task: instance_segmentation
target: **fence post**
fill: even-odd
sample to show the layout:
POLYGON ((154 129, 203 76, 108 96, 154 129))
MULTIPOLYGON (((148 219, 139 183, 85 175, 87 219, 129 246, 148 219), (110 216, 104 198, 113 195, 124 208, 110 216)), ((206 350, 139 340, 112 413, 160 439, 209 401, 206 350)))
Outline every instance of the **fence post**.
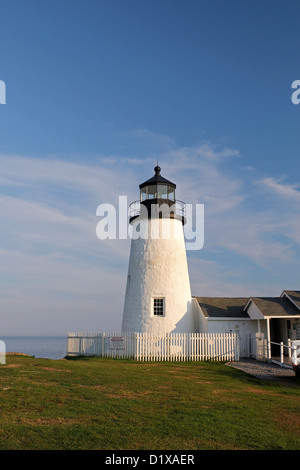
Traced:
POLYGON ((238 361, 239 361, 239 354, 240 350, 239 341, 239 336, 236 332, 235 334, 236 336, 236 340, 235 345, 236 343, 235 350, 235 360, 238 361))
POLYGON ((288 338, 288 357, 291 358, 292 356, 291 340, 292 339, 288 338))
POLYGON ((268 339, 267 341, 267 358, 268 362, 271 362, 271 343, 268 339))
POLYGON ((167 336, 167 360, 170 361, 171 359, 171 338, 169 334, 167 336))
POLYGON ((283 366, 284 360, 284 345, 282 341, 280 344, 280 365, 283 366))
POLYGON ((105 333, 102 333, 101 338, 101 353, 103 358, 104 354, 104 344, 105 338, 104 340, 105 336, 105 333))

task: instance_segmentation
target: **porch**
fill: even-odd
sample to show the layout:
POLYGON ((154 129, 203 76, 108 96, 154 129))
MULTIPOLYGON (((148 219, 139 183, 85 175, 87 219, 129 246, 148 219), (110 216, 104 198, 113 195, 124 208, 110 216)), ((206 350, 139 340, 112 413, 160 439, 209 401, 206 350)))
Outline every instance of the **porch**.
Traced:
POLYGON ((286 345, 282 341, 278 343, 271 341, 264 337, 263 333, 257 333, 254 335, 249 335, 249 350, 250 352, 249 357, 258 361, 264 362, 273 363, 286 368, 293 369, 293 366, 300 364, 300 341, 298 340, 293 341, 289 338, 286 345))

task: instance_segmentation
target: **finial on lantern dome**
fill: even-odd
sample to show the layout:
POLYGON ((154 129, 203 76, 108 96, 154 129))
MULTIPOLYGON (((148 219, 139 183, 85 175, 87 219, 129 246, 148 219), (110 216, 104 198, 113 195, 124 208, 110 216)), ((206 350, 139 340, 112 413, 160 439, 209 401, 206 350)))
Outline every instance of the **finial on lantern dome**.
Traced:
POLYGON ((154 169, 156 175, 159 176, 161 171, 161 169, 158 165, 157 163, 157 165, 154 169))

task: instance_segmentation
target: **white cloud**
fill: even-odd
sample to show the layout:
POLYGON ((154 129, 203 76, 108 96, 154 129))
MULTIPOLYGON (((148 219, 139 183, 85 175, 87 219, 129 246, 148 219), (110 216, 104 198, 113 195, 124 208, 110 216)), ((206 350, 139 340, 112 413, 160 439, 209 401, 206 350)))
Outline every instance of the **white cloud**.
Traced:
POLYGON ((235 149, 228 148, 226 147, 218 151, 218 150, 214 149, 212 145, 208 143, 206 143, 196 148, 196 154, 205 158, 209 160, 218 161, 216 160, 221 160, 228 157, 240 157, 240 152, 235 149))
POLYGON ((261 180, 260 183, 262 185, 267 189, 278 195, 295 201, 299 201, 300 203, 300 189, 299 191, 300 185, 298 184, 287 184, 289 183, 284 184, 278 181, 271 177, 266 177, 261 180))

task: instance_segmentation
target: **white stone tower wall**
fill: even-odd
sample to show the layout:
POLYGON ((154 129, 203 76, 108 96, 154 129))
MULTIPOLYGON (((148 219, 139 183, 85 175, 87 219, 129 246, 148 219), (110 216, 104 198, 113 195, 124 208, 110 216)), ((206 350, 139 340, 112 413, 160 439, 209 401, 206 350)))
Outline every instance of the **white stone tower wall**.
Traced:
POLYGON ((193 320, 191 301, 191 292, 184 238, 182 221, 178 219, 170 219, 166 218, 150 220, 146 219, 140 220, 139 218, 132 222, 134 232, 138 223, 143 234, 148 233, 148 238, 132 238, 122 326, 122 331, 150 332, 155 335, 162 335, 173 332, 194 332, 195 328, 193 320), (165 316, 153 316, 153 297, 165 298, 165 316), (159 234, 157 229, 159 226, 159 234))

